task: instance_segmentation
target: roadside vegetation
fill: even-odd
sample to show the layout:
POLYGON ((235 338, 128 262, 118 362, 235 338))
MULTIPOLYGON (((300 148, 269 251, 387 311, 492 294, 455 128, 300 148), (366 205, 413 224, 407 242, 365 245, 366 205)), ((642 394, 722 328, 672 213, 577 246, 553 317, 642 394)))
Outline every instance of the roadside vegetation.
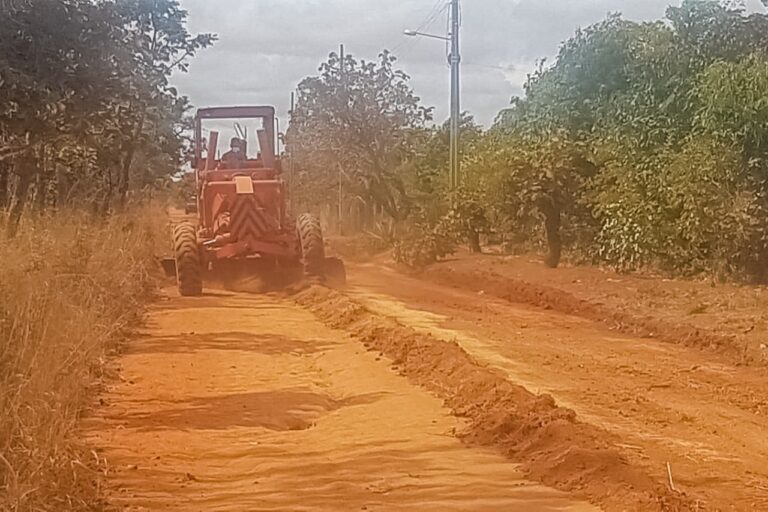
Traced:
POLYGON ((167 237, 164 212, 157 206, 186 157, 187 100, 167 82, 173 70, 185 70, 189 58, 216 39, 211 35, 190 35, 185 28, 186 15, 175 0, 142 1, 25 0, 0 2, 0 241, 0 510, 96 510, 99 505, 96 471, 105 468, 97 456, 86 450, 76 428, 92 387, 104 371, 106 359, 126 333, 137 326, 155 283, 155 246, 167 237))
POLYGON ((156 282, 155 249, 168 237, 162 210, 114 216, 98 224, 89 221, 86 214, 67 213, 25 224, 25 229, 10 243, 0 247, 3 274, 0 283, 0 466, 0 510, 94 510, 100 499, 95 485, 97 472, 106 469, 102 461, 87 449, 79 434, 78 423, 83 409, 93 397, 94 384, 104 375, 108 355, 117 353, 119 342, 139 324, 145 304, 152 296, 156 282))
POLYGON ((674 275, 706 274, 723 278, 764 282, 768 279, 768 62, 768 15, 748 14, 731 2, 685 0, 680 7, 669 7, 664 20, 637 24, 615 15, 582 30, 563 43, 554 63, 543 62, 529 76, 523 97, 513 99, 488 130, 482 131, 467 113, 462 121, 462 187, 452 194, 446 189, 448 136, 446 126, 431 126, 431 110, 422 106, 391 54, 384 51, 376 63, 332 55, 317 75, 302 82, 287 141, 299 169, 295 181, 298 199, 323 212, 344 233, 367 232, 395 247, 396 258, 418 267, 450 253, 461 242, 478 251, 481 239, 511 251, 546 250, 546 264, 557 267, 563 252, 575 261, 605 264, 622 271, 652 268, 674 275))

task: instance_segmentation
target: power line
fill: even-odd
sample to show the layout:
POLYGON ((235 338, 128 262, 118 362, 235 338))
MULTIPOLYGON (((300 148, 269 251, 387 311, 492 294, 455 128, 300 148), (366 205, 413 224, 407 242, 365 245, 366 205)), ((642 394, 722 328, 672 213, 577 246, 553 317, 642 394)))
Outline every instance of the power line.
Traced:
MULTIPOLYGON (((422 22, 418 25, 417 32, 425 29, 429 26, 448 8, 449 4, 444 1, 446 0, 438 0, 422 22)), ((400 49, 406 48, 414 44, 414 41, 409 39, 405 39, 393 47, 391 51, 393 54, 400 49)))
POLYGON ((441 14, 448 8, 449 4, 443 0, 438 0, 437 4, 436 4, 432 14, 417 28, 417 31, 420 31, 428 27, 431 23, 435 21, 440 14, 441 14), (442 1, 443 3, 442 7, 439 6, 442 1))
POLYGON ((511 72, 516 70, 515 66, 511 65, 507 66, 480 64, 468 62, 461 63, 467 66, 481 68, 499 70, 504 71, 511 72))
MULTIPOLYGON (((447 40, 445 44, 445 49, 446 63, 447 67, 451 67, 450 59, 451 45, 451 41, 447 40)), ((446 19, 446 29, 445 27, 446 34, 451 34, 452 31, 451 26, 452 20, 450 15, 446 19)))
MULTIPOLYGON (((422 31, 435 21, 439 15, 443 13, 447 8, 449 4, 443 2, 445 0, 438 0, 431 12, 418 27, 415 31, 422 31), (442 7, 439 6, 442 2, 442 7)), ((408 47, 413 45, 415 41, 406 39, 397 44, 392 51, 393 53, 397 50, 408 47)))

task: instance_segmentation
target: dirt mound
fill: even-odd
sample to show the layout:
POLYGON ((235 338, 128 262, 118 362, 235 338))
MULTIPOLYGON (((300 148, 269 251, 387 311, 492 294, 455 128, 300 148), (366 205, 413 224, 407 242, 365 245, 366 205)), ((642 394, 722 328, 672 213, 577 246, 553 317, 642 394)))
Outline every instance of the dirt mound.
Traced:
POLYGON ((438 284, 478 292, 512 302, 530 305, 580 317, 605 324, 617 331, 635 336, 659 339, 663 341, 706 349, 727 355, 736 362, 757 362, 755 358, 747 356, 744 346, 733 336, 719 334, 688 325, 672 323, 649 315, 643 316, 624 311, 617 310, 579 298, 565 290, 541 284, 503 276, 491 271, 467 271, 438 265, 425 270, 420 276, 438 284))
POLYGON ((480 366, 457 344, 444 342, 401 325, 393 320, 377 316, 345 296, 322 287, 312 287, 296 295, 296 301, 308 307, 329 325, 346 330, 372 350, 376 350, 392 359, 394 367, 409 378, 440 396, 456 415, 468 418, 468 428, 457 435, 470 442, 497 447, 520 464, 529 477, 562 490, 571 492, 612 509, 627 510, 695 510, 692 500, 669 490, 664 483, 656 481, 641 468, 630 465, 617 446, 613 435, 596 427, 579 421, 573 411, 556 405, 550 395, 535 395, 491 370, 480 366))

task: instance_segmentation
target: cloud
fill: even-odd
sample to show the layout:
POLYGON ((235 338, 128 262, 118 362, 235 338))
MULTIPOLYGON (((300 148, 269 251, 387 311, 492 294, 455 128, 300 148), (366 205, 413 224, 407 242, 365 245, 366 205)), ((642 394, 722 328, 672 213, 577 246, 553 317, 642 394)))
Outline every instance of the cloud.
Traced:
MULTIPOLYGON (((193 32, 217 32, 220 40, 211 48, 203 51, 193 60, 189 73, 174 77, 174 81, 195 105, 240 104, 273 104, 284 117, 289 109, 290 93, 303 77, 316 73, 318 65, 343 42, 348 52, 360 58, 374 59, 383 48, 393 49, 399 58, 399 65, 411 76, 414 89, 427 105, 436 106, 436 120, 445 119, 448 111, 448 73, 444 43, 435 40, 402 36, 403 29, 422 26, 422 30, 442 34, 446 32, 445 0, 403 0, 387 3, 373 0, 180 0, 189 13, 189 26, 193 32)), ((498 112, 508 105, 511 97, 522 93, 522 85, 540 57, 555 57, 560 44, 578 28, 597 22, 611 12, 622 12, 629 20, 661 19, 671 0, 473 0, 463 2, 462 17, 462 94, 463 108, 472 112, 480 123, 489 124, 498 112)), ((751 9, 759 7, 759 0, 747 0, 751 9)))

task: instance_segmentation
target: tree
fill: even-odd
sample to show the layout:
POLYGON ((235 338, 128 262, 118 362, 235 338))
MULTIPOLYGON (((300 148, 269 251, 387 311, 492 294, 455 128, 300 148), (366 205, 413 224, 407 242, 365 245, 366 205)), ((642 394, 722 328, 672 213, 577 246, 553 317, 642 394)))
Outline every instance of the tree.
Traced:
MULTIPOLYGON (((461 186, 456 190, 452 191, 448 182, 450 139, 450 121, 446 120, 440 127, 422 131, 422 138, 414 143, 415 151, 406 165, 401 168, 401 175, 413 200, 414 208, 421 209, 420 216, 423 220, 456 241, 466 240, 473 252, 481 252, 480 235, 488 232, 490 228, 485 203, 486 187, 482 173, 464 172, 461 178, 461 186)), ((470 159, 477 151, 476 147, 482 139, 482 130, 469 113, 463 112, 459 122, 460 141, 460 159, 470 159)))
POLYGON ((541 216, 550 244, 550 264, 557 254, 559 214, 576 236, 572 239, 596 256, 624 270, 651 264, 676 272, 725 269, 729 273, 764 274, 766 257, 765 154, 765 56, 768 17, 708 0, 687 0, 667 11, 667 22, 632 23, 616 15, 578 32, 563 44, 553 66, 542 65, 529 78, 523 98, 514 100, 512 107, 501 113, 494 128, 500 135, 482 158, 508 186, 501 201, 519 222, 517 230, 535 230, 529 223, 530 210, 541 216))
POLYGON ((342 60, 334 52, 319 68, 320 75, 304 79, 298 86, 298 99, 287 134, 287 146, 306 180, 297 184, 297 194, 304 194, 305 201, 317 204, 328 199, 328 191, 337 187, 340 179, 351 194, 361 197, 367 204, 381 208, 394 220, 403 220, 411 210, 411 203, 398 170, 415 151, 414 142, 431 117, 431 110, 420 105, 420 100, 409 87, 409 77, 395 66, 396 58, 385 50, 375 62, 359 61, 349 54, 342 60), (312 191, 321 191, 320 197, 311 197, 312 191))
POLYGON ((184 27, 186 13, 180 9, 176 0, 150 0, 114 1, 64 0, 52 3, 40 0, 2 3, 5 15, 0 17, 0 84, 0 175, 1 199, 10 209, 7 233, 14 235, 32 190, 40 207, 57 201, 74 200, 91 204, 95 211, 108 212, 115 190, 124 204, 136 153, 155 162, 163 161, 162 173, 174 173, 183 155, 177 133, 187 101, 168 85, 168 77, 174 69, 185 69, 186 59, 215 40, 211 35, 190 36, 184 27))
POLYGON ((217 39, 211 34, 200 34, 193 36, 188 32, 185 25, 187 14, 179 5, 177 0, 133 0, 117 4, 123 11, 122 16, 131 23, 132 29, 126 35, 126 43, 137 50, 130 76, 131 89, 124 118, 126 122, 122 132, 130 134, 122 140, 118 191, 120 204, 124 206, 129 188, 131 169, 136 153, 143 148, 150 153, 157 152, 165 141, 154 139, 159 127, 180 123, 186 99, 180 98, 175 88, 169 87, 168 79, 175 70, 184 71, 188 69, 187 60, 198 51, 211 45, 217 39), (177 115, 169 119, 168 113, 173 113, 177 115))

